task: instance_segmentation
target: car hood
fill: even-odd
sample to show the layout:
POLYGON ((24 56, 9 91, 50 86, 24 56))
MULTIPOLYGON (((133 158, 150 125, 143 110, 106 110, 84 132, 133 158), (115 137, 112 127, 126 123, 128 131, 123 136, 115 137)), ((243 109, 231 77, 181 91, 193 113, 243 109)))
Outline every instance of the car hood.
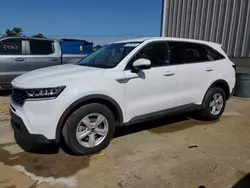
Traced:
POLYGON ((12 81, 12 85, 19 87, 31 88, 48 87, 63 85, 67 85, 68 83, 75 82, 83 82, 84 80, 89 81, 90 81, 90 79, 96 78, 104 73, 105 69, 91 67, 76 65, 68 64, 66 65, 62 65, 44 68, 32 71, 24 74, 16 78, 12 81))

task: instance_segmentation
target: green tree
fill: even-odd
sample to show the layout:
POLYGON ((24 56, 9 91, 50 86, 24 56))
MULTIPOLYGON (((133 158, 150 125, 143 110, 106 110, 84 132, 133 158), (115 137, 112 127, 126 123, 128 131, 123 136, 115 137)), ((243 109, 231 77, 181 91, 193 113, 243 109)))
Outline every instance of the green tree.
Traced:
POLYGON ((23 30, 22 29, 18 27, 15 27, 12 29, 16 36, 22 36, 23 34, 23 30))
POLYGON ((43 34, 39 33, 37 34, 32 36, 32 37, 39 38, 46 38, 43 34))
POLYGON ((14 27, 12 30, 8 29, 6 31, 4 36, 6 37, 17 36, 23 36, 23 30, 22 29, 18 27, 14 27))
POLYGON ((14 36, 14 32, 11 30, 7 29, 5 33, 6 38, 7 37, 14 36))

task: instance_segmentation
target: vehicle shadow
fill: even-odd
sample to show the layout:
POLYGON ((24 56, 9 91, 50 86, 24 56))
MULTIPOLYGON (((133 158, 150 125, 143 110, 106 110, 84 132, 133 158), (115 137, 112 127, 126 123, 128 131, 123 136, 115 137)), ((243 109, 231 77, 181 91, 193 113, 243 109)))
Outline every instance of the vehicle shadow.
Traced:
MULTIPOLYGON (((132 124, 127 126, 117 127, 114 137, 114 139, 127 135, 143 131, 148 130, 155 133, 168 132, 173 132, 178 131, 189 128, 193 126, 197 126, 202 125, 214 123, 215 122, 208 122, 200 121, 192 122, 189 117, 194 117, 194 113, 183 113, 185 114, 181 114, 174 116, 169 116, 161 118, 156 118, 153 120, 146 121, 141 123, 132 124)), ((19 134, 14 134, 17 144, 25 151, 30 153, 43 154, 54 154, 58 153, 60 148, 65 152, 70 155, 74 155, 63 143, 57 144, 53 143, 47 144, 40 144, 18 135, 19 134)))
MULTIPOLYGON (((188 120, 187 115, 188 114, 183 114, 181 115, 162 118, 156 119, 149 121, 141 123, 134 124, 127 126, 119 127, 117 128, 115 133, 114 138, 116 138, 130 134, 159 127, 171 125, 173 123, 179 122, 183 121, 188 120)), ((51 143, 47 144, 36 143, 36 142, 22 135, 15 133, 14 136, 15 139, 17 144, 25 151, 30 153, 43 154, 55 154, 59 152, 60 147, 68 154, 73 155, 73 154, 62 142, 60 145, 55 143, 51 143)))
POLYGON ((43 144, 35 142, 36 141, 26 138, 28 137, 23 137, 22 135, 14 133, 14 137, 16 142, 19 146, 21 148, 25 151, 30 153, 43 154, 55 154, 59 152, 59 150, 60 146, 58 144, 54 143, 43 144))
POLYGON ((174 124, 175 123, 182 122, 188 120, 190 116, 190 114, 184 113, 186 114, 181 114, 174 116, 169 116, 158 118, 157 118, 147 121, 139 123, 132 124, 127 126, 118 127, 114 136, 114 138, 115 138, 131 134, 139 132, 146 130, 163 127, 174 124))

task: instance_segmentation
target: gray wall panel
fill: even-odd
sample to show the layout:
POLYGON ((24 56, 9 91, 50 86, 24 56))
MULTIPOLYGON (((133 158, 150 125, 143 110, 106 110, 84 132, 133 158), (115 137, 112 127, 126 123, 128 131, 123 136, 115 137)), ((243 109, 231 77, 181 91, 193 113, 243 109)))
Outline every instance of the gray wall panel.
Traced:
POLYGON ((250 57, 250 0, 163 0, 162 30, 161 32, 161 36, 174 37, 191 38, 216 42, 222 44, 223 48, 230 57, 250 57))

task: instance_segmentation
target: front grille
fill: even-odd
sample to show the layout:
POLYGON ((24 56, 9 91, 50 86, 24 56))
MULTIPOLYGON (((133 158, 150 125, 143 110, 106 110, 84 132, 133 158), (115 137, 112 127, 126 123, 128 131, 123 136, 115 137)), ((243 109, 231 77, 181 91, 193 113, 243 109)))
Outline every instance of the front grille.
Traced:
POLYGON ((12 100, 14 103, 22 106, 27 98, 27 94, 26 94, 25 90, 15 88, 13 89, 12 90, 12 94, 11 96, 12 100))

